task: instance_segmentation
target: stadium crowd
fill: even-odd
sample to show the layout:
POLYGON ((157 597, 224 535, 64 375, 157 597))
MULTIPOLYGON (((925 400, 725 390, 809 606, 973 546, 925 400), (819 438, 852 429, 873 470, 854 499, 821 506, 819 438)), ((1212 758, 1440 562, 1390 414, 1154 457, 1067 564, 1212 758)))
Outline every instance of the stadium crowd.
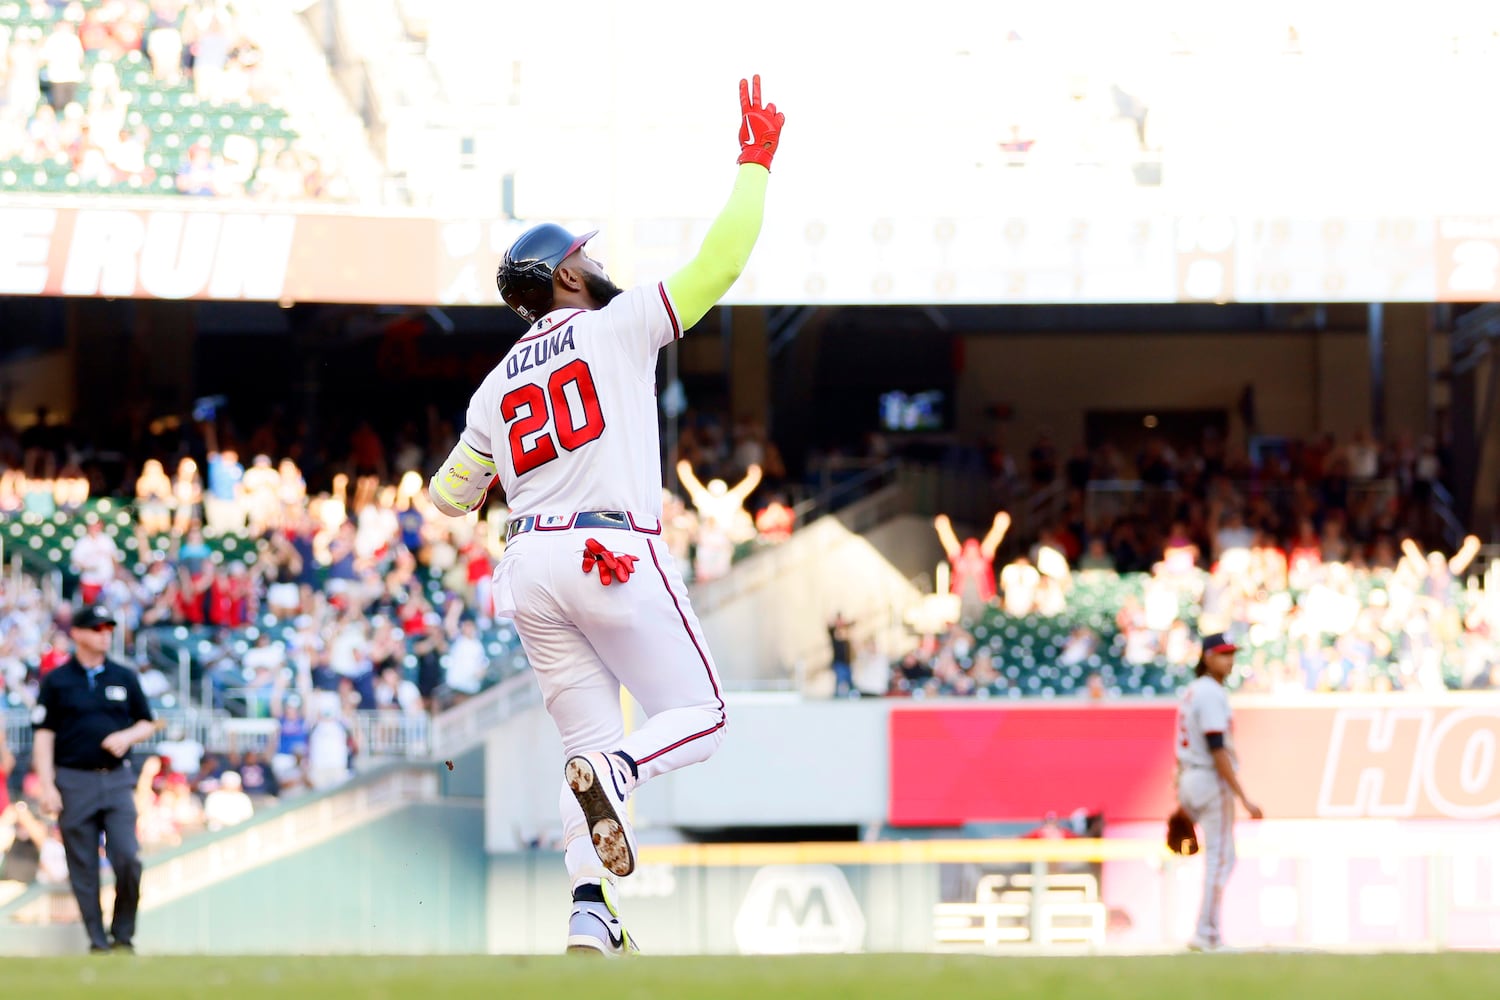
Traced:
POLYGON ((0 5, 0 169, 7 189, 230 196, 279 201, 342 199, 339 179, 287 125, 282 105, 289 82, 268 68, 261 38, 236 4, 220 0, 11 0, 0 5))
MULTIPOLYGON (((951 586, 961 612, 950 631, 926 634, 916 649, 894 663, 871 644, 845 653, 855 689, 872 695, 1099 696, 1167 692, 1192 675, 1199 633, 1226 630, 1242 647, 1236 685, 1245 692, 1374 691, 1500 687, 1500 578, 1481 564, 1478 538, 1450 539, 1438 502, 1444 463, 1434 442, 1399 436, 1382 444, 1358 433, 1348 441, 1286 442, 1254 463, 1248 455, 1228 456, 1211 434, 1203 450, 1175 451, 1154 441, 1128 460, 1113 446, 1079 450, 1064 464, 1044 437, 1030 449, 1026 476, 1032 489, 1058 486, 1062 512, 999 568, 976 569, 953 547, 951 586)), ((1020 478, 1013 464, 1000 461, 999 475, 1020 478)))
MULTIPOLYGON (((142 687, 157 709, 182 708, 194 698, 153 648, 189 649, 200 673, 198 697, 241 718, 265 722, 269 738, 230 740, 240 748, 218 753, 204 745, 205 734, 175 721, 145 759, 136 796, 142 843, 149 849, 172 846, 188 835, 243 821, 265 804, 346 781, 369 740, 398 737, 402 724, 461 701, 524 662, 509 624, 490 619, 486 592, 494 562, 503 548, 504 505, 458 521, 436 515, 427 498, 422 470, 452 429, 437 420, 426 436, 410 424, 388 440, 364 422, 353 428, 344 447, 306 449, 272 422, 239 437, 227 421, 202 423, 180 440, 176 462, 148 458, 114 500, 92 448, 41 411, 24 431, 0 425, 0 539, 10 552, 25 547, 16 533, 55 541, 62 588, 47 574, 0 575, 0 704, 20 716, 34 703, 41 678, 68 656, 67 624, 74 607, 98 600, 113 609, 126 658, 138 652, 142 687), (294 455, 305 456, 326 487, 312 492, 294 455), (240 457, 240 442, 281 455, 240 457)), ((719 416, 694 417, 685 426, 677 471, 688 499, 666 491, 665 542, 701 580, 725 571, 735 548, 780 542, 790 535, 795 515, 777 492, 753 516, 742 505, 762 483, 782 484, 781 460, 757 428, 737 428, 734 449, 719 447, 719 416)), ((22 844, 0 880, 65 880, 65 865, 46 863, 57 836, 17 773, 15 803, 0 808, 0 840, 22 844)))

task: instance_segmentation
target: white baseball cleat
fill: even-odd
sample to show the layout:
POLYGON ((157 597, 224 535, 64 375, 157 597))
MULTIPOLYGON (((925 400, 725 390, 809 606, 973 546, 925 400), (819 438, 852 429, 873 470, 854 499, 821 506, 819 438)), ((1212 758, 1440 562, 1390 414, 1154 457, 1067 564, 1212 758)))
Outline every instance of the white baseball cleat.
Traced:
POLYGON ((1206 953, 1220 950, 1221 946, 1219 942, 1199 935, 1194 935, 1187 943, 1187 947, 1189 951, 1206 953))
POLYGON ((607 904, 592 902, 575 902, 569 925, 567 952, 571 954, 596 954, 614 958, 631 956, 639 953, 638 947, 617 916, 607 904))
POLYGON ((613 755, 600 752, 590 752, 570 758, 565 765, 565 779, 585 815, 586 827, 597 855, 607 870, 619 877, 629 876, 636 866, 636 847, 634 834, 626 817, 625 804, 635 781, 625 764, 613 755))

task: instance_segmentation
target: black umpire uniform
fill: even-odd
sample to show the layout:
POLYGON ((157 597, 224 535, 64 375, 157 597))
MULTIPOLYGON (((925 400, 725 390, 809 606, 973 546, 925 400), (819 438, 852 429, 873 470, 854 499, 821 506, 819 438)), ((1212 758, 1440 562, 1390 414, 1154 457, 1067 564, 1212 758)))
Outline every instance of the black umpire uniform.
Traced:
MULTIPOLYGON (((49 730, 54 734, 52 762, 61 809, 59 820, 72 887, 93 951, 110 950, 112 941, 106 937, 99 896, 100 882, 99 845, 103 833, 106 856, 115 875, 115 900, 111 932, 115 947, 132 949, 142 869, 136 832, 137 814, 134 802, 136 775, 127 750, 118 756, 102 745, 108 736, 154 718, 135 672, 107 659, 93 669, 83 666, 76 653, 43 679, 32 719, 34 730, 49 730)), ((95 606, 82 609, 74 618, 72 629, 100 631, 114 627, 114 618, 107 608, 95 606)))

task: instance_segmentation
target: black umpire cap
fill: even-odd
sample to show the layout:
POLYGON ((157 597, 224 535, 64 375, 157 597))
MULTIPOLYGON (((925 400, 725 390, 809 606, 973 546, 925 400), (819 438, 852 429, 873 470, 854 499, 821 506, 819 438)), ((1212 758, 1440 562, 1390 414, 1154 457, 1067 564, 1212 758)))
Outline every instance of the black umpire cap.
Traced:
POLYGON ((89 629, 114 628, 118 624, 112 610, 103 605, 95 604, 84 608, 75 614, 72 623, 72 628, 89 629))

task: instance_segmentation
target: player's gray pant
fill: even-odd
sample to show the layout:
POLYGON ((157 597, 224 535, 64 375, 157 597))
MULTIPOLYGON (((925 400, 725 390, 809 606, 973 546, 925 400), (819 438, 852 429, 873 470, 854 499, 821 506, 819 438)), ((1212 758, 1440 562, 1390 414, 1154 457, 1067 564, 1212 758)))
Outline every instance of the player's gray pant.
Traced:
POLYGON ((58 767, 55 780, 64 806, 59 819, 71 886, 92 946, 108 948, 99 897, 100 881, 99 843, 103 834, 106 856, 115 875, 115 900, 111 930, 114 940, 123 944, 133 943, 142 869, 136 833, 137 814, 134 801, 135 771, 128 763, 112 771, 101 772, 58 767))
POLYGON ((1178 781, 1178 801, 1193 819, 1199 830, 1201 852, 1205 865, 1203 897, 1196 932, 1199 938, 1212 944, 1222 943, 1221 914, 1223 894, 1236 860, 1234 837, 1235 803, 1232 793, 1213 768, 1191 768, 1184 771, 1178 781))

